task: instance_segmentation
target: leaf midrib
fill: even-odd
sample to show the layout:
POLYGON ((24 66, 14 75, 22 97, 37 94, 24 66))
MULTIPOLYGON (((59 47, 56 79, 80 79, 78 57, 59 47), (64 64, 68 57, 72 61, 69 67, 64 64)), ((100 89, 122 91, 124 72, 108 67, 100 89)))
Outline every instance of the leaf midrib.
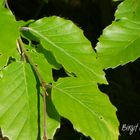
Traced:
MULTIPOLYGON (((29 103, 29 96, 28 93, 30 92, 28 91, 27 77, 26 77, 26 72, 25 72, 26 71, 26 68, 25 68, 26 67, 25 64, 22 64, 23 65, 23 74, 24 74, 25 90, 26 90, 26 94, 25 95, 27 99, 26 101, 27 101, 27 106, 28 106, 28 112, 29 113, 27 117, 29 118, 29 120, 31 120, 31 112, 30 112, 30 109, 31 107, 30 107, 30 103, 29 103)), ((31 122, 29 121, 30 122, 30 126, 32 126, 31 122)), ((31 135, 30 135, 30 140, 31 140, 31 135)), ((32 128, 28 129, 31 130, 32 128)), ((27 119, 26 119, 27 120, 27 119)), ((30 133, 31 134, 31 133, 30 133)))
MULTIPOLYGON (((81 104, 84 108, 88 108, 86 109, 90 111, 88 112, 90 112, 99 119, 99 122, 102 122, 100 121, 104 122, 105 126, 107 126, 108 129, 109 127, 110 133, 111 131, 114 135, 114 130, 113 132, 114 129, 107 124, 109 123, 105 122, 107 121, 103 119, 101 120, 100 120, 97 114, 89 108, 83 103, 79 100, 77 99, 73 96, 69 94, 63 90, 58 87, 56 86, 58 85, 54 86, 53 84, 53 87, 57 89, 59 91, 65 94, 74 100, 78 102, 80 103, 78 104, 81 104)), ((99 127, 100 129, 100 126, 98 124, 97 122, 97 124, 99 127)))
POLYGON ((71 55, 62 48, 61 48, 50 40, 49 38, 41 34, 37 31, 29 27, 27 27, 27 29, 33 32, 38 35, 49 43, 56 48, 65 54, 78 63, 83 67, 86 69, 87 69, 91 72, 97 77, 100 77, 100 75, 96 73, 90 68, 86 66, 86 65, 82 63, 77 59, 71 55))

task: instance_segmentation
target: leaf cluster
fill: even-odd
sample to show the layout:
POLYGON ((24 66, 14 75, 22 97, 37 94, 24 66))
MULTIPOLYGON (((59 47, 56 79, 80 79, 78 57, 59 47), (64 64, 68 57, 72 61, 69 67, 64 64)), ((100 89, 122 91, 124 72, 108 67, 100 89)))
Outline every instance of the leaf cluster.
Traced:
POLYGON ((0 43, 0 70, 1 74, 0 79, 0 127, 2 128, 3 134, 7 136, 12 140, 20 140, 24 139, 31 140, 40 139, 44 136, 44 139, 52 139, 57 128, 59 128, 60 122, 60 118, 63 117, 69 119, 76 130, 96 140, 117 140, 119 134, 118 129, 119 123, 116 114, 116 108, 111 103, 107 95, 101 92, 98 87, 98 84, 107 84, 107 83, 103 69, 113 68, 119 65, 123 65, 129 62, 133 61, 139 57, 139 25, 140 19, 139 14, 140 8, 140 4, 138 0, 125 0, 118 8, 115 15, 115 21, 103 31, 96 48, 97 52, 94 51, 90 42, 84 35, 82 30, 71 21, 55 16, 45 17, 38 20, 26 21, 16 21, 15 18, 11 12, 2 6, 2 0, 0 0, 0 26, 1 30, 0 34, 1 38, 0 43), (56 79, 53 74, 53 70, 59 70, 63 68, 67 76, 56 79))

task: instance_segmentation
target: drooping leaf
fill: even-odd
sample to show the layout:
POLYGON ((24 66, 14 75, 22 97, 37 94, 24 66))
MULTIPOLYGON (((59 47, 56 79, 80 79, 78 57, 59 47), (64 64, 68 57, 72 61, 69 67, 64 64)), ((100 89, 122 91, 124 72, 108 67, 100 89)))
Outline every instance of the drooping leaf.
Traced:
POLYGON ((116 13, 116 21, 115 21, 103 31, 103 35, 99 38, 99 43, 98 43, 96 48, 98 55, 98 59, 102 64, 104 69, 105 68, 115 67, 119 65, 123 65, 129 62, 133 62, 135 60, 139 57, 140 57, 140 45, 139 47, 140 41, 140 1, 134 0, 125 0, 119 7, 116 13))
POLYGON ((52 98, 54 104, 60 115, 64 117, 69 119, 77 130, 81 132, 95 140, 118 140, 118 121, 115 114, 116 110, 110 102, 107 96, 99 91, 97 86, 95 82, 91 81, 86 82, 85 80, 79 80, 76 78, 66 78, 60 80, 53 85, 52 98))
POLYGON ((36 81, 33 74, 32 70, 29 64, 27 64, 20 62, 22 63, 13 63, 11 64, 3 70, 3 76, 0 80, 0 127, 1 127, 4 134, 4 135, 8 136, 10 140, 33 140, 37 139, 38 131, 38 124, 37 107, 38 109, 37 100, 36 81))
POLYGON ((23 30, 29 30, 29 31, 40 39, 42 44, 45 48, 46 49, 51 51, 54 55, 59 63, 63 65, 63 66, 68 72, 73 73, 78 77, 80 78, 89 79, 102 83, 106 83, 106 82, 103 71, 102 71, 99 63, 97 63, 96 59, 96 55, 92 48, 90 43, 84 36, 81 29, 80 29, 76 26, 70 21, 62 18, 53 16, 54 17, 44 18, 39 20, 31 24, 30 27, 24 27, 23 30))
POLYGON ((17 23, 14 17, 10 11, 8 9, 4 8, 5 7, 1 5, 3 0, 0 0, 0 69, 2 69, 7 63, 10 56, 14 58, 18 58, 19 57, 16 47, 16 39, 18 38, 19 34, 18 27, 19 29, 19 26, 23 23, 21 22, 17 23))

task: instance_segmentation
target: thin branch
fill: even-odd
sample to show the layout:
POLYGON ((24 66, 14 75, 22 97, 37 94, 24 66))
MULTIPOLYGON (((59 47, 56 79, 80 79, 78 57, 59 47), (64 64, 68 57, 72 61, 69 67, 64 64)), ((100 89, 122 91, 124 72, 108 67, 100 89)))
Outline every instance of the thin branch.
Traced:
POLYGON ((8 1, 6 0, 4 2, 4 4, 8 10, 12 13, 12 12, 8 4, 8 1))
POLYGON ((21 50, 24 54, 29 62, 32 66, 38 78, 42 88, 43 96, 43 106, 44 120, 43 126, 44 125, 43 127, 45 128, 43 128, 44 132, 43 140, 47 140, 47 136, 46 131, 47 130, 46 127, 47 126, 46 123, 46 94, 48 97, 48 94, 46 90, 46 86, 47 84, 44 80, 40 74, 37 66, 32 59, 26 50, 26 49, 21 39, 20 37, 17 41, 18 42, 18 46, 19 46, 21 50))

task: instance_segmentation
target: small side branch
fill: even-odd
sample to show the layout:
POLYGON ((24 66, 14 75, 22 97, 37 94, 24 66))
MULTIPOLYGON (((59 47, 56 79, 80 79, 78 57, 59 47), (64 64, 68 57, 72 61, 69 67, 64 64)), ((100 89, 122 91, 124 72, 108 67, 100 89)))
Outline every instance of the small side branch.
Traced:
POLYGON ((47 84, 42 77, 39 72, 37 65, 35 64, 30 56, 27 51, 20 37, 17 41, 19 47, 22 52, 26 57, 26 58, 32 66, 38 78, 42 88, 43 96, 43 108, 44 118, 43 116, 44 120, 43 127, 44 133, 43 140, 47 140, 46 127, 47 126, 46 121, 46 96, 48 96, 48 94, 46 90, 46 86, 47 84))

